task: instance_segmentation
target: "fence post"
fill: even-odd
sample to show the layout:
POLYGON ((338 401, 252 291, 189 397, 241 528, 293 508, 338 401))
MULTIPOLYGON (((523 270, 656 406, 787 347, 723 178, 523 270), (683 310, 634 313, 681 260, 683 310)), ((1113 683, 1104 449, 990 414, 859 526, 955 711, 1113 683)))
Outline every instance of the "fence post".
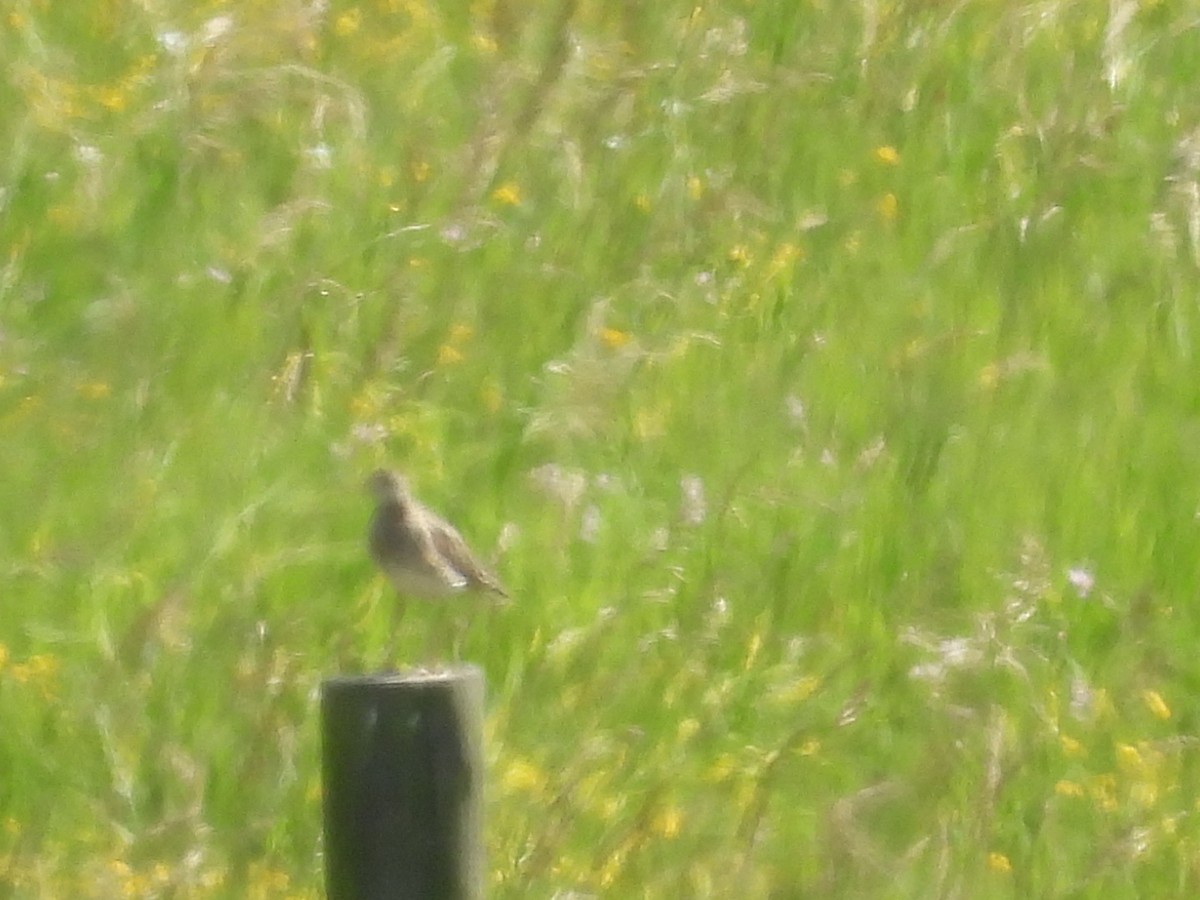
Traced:
POLYGON ((327 678, 321 692, 325 859, 327 900, 479 900, 483 897, 482 790, 482 729, 484 678, 475 666, 459 666, 441 671, 327 678))

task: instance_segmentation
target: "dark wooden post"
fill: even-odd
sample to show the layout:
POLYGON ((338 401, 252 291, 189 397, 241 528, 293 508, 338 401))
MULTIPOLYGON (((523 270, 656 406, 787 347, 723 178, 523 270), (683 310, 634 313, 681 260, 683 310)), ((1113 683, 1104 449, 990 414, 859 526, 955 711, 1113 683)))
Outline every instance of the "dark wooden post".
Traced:
POLYGON ((479 900, 483 897, 482 800, 482 727, 484 680, 481 671, 471 665, 441 671, 330 678, 322 684, 323 793, 327 900, 479 900))

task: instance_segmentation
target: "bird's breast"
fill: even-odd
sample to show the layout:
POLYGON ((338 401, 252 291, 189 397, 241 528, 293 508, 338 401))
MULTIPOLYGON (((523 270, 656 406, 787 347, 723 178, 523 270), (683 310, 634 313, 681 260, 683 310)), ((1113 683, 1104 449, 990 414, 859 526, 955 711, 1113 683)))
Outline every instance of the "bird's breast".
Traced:
POLYGON ((388 579, 398 593, 405 596, 421 599, 441 599, 451 597, 463 592, 467 586, 466 579, 461 579, 456 583, 452 583, 439 572, 430 570, 426 571, 401 565, 388 565, 384 568, 388 579))

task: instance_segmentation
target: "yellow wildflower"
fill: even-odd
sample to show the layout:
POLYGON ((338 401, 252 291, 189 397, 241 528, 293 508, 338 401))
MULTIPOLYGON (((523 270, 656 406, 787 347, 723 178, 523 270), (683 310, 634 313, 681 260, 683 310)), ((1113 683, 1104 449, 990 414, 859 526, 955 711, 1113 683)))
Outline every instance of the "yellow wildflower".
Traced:
POLYGON ((106 109, 111 112, 120 112, 126 108, 128 101, 127 93, 119 87, 104 86, 97 89, 95 93, 97 101, 106 109))
POLYGON ((14 664, 11 668, 12 675, 15 680, 22 683, 40 683, 45 684, 52 681, 57 674, 60 666, 57 658, 49 654, 35 654, 23 662, 14 664))
POLYGON ((887 165, 898 165, 900 158, 899 153, 895 147, 890 145, 884 145, 876 148, 874 152, 874 158, 880 163, 887 165))
POLYGON ((994 872, 1006 874, 1012 872, 1012 865, 1007 855, 994 851, 988 854, 987 861, 988 868, 994 872))
POLYGON ((1065 734, 1060 736, 1060 744, 1064 753, 1068 756, 1081 756, 1085 752, 1082 744, 1076 739, 1065 734))
POLYGON ((1089 793, 1098 808, 1106 812, 1114 812, 1118 807, 1116 796, 1116 777, 1111 772, 1093 777, 1090 781, 1088 788, 1089 793))
POLYGON ((1153 715, 1162 720, 1169 719, 1172 715, 1171 710, 1162 697, 1157 691, 1147 689, 1142 692, 1142 698, 1144 702, 1153 715))
POLYGON ((877 209, 880 216, 885 222, 891 222, 895 221, 898 215, 898 200, 894 193, 888 192, 881 197, 877 204, 877 209))
POLYGON ((354 8, 337 16, 334 25, 334 32, 339 37, 347 37, 352 35, 359 30, 361 23, 361 12, 358 8, 354 8))
POLYGON ((439 346, 437 361, 438 365, 445 366, 454 364, 462 361, 464 357, 463 353, 455 347, 448 343, 439 346))
POLYGON ((1116 749, 1116 753, 1117 759, 1121 767, 1127 770, 1136 772, 1144 769, 1144 762, 1141 754, 1137 747, 1129 744, 1119 744, 1116 749))
POLYGON ((1054 791, 1058 796, 1069 797, 1080 797, 1084 796, 1084 790, 1082 786, 1076 782, 1064 779, 1058 781, 1055 785, 1054 791))
POLYGON ((771 259, 768 269, 768 277, 774 277, 789 268, 798 260, 803 258, 803 249, 790 242, 783 242, 776 250, 771 259))
POLYGON ((615 328, 605 327, 600 331, 600 339, 609 349, 617 349, 624 346, 629 343, 631 337, 629 333, 615 328))
POLYGON ((670 805, 660 810, 655 816, 652 827, 656 833, 668 839, 676 837, 681 829, 682 815, 677 806, 670 805))
POLYGON ((704 777, 708 781, 717 783, 726 781, 734 774, 736 767, 736 759, 729 753, 724 753, 717 758, 705 773, 704 777))
POLYGON ((509 181, 496 188, 492 193, 492 199, 496 202, 502 205, 515 206, 521 204, 521 195, 518 185, 514 182, 509 181))
POLYGON ((535 764, 527 759, 517 758, 509 766, 502 776, 501 783, 504 790, 510 792, 541 793, 548 783, 548 779, 543 771, 535 764))

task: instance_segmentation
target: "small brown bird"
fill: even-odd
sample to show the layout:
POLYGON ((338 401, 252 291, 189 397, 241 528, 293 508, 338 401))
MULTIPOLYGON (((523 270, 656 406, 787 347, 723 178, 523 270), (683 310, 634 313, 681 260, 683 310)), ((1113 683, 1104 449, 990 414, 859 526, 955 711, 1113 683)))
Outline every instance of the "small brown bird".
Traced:
POLYGON ((507 598, 508 594, 498 579, 479 562, 456 529, 414 498, 404 478, 396 473, 379 468, 370 477, 366 485, 378 504, 370 525, 369 546, 371 556, 398 592, 405 597, 439 599, 470 591, 486 591, 507 598))

